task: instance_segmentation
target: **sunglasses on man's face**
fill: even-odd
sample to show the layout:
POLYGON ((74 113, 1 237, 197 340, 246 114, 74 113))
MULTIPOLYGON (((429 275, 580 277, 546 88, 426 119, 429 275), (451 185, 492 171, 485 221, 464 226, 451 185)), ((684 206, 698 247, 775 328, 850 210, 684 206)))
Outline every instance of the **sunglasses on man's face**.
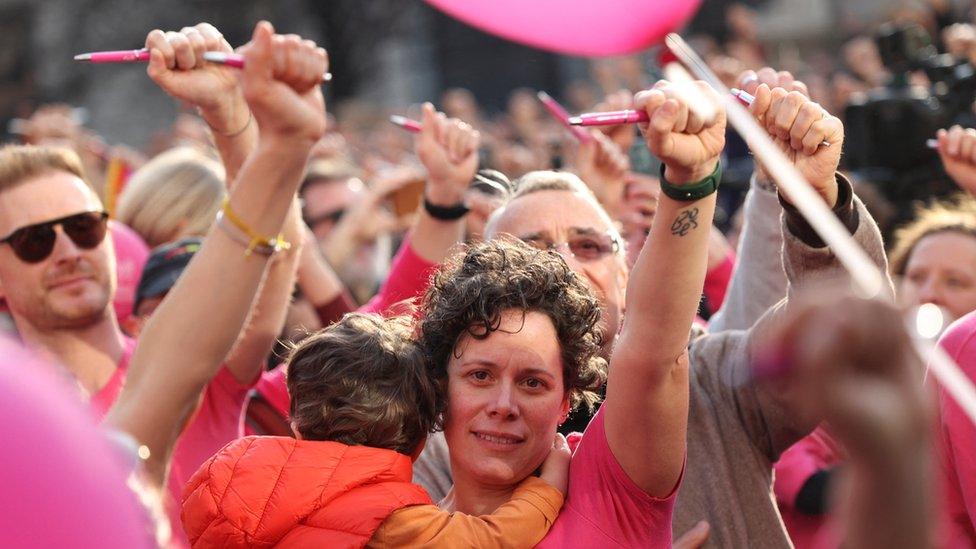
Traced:
POLYGON ((96 247, 104 240, 107 230, 107 224, 108 214, 104 212, 95 211, 80 213, 49 221, 21 227, 2 239, 0 243, 10 245, 16 256, 21 260, 27 263, 37 263, 44 260, 52 253, 57 237, 55 227, 59 225, 76 246, 85 249, 91 249, 96 247))

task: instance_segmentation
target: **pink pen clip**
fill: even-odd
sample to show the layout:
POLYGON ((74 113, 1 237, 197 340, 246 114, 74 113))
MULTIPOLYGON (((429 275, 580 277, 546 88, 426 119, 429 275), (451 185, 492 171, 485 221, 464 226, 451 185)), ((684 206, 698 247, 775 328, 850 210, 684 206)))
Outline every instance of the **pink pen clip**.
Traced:
POLYGON ((102 51, 82 53, 74 56, 74 61, 83 61, 91 63, 123 63, 146 62, 151 58, 148 49, 138 49, 136 50, 102 51))
POLYGON ((553 98, 543 91, 538 91, 537 96, 550 114, 573 134, 574 137, 581 143, 588 143, 593 139, 591 135, 581 128, 569 123, 569 113, 553 98))
MULTIPOLYGON (((238 54, 212 51, 204 52, 203 57, 207 61, 240 69, 244 67, 245 61, 244 57, 238 54)), ((332 79, 332 73, 326 72, 322 78, 322 82, 330 82, 332 79)))
POLYGON ((418 133, 422 131, 422 124, 416 121, 399 115, 390 115, 390 122, 411 133, 418 133))

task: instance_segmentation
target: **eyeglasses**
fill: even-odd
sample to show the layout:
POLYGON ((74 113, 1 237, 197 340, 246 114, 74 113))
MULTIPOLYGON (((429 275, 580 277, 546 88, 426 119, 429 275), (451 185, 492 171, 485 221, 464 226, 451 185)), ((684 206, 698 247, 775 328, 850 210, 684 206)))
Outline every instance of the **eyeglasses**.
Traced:
POLYGON ((97 247, 104 239, 107 231, 107 224, 108 214, 104 212, 92 211, 76 214, 53 220, 19 228, 1 240, 0 244, 9 244, 17 257, 27 263, 37 263, 47 258, 53 251, 57 236, 54 228, 58 225, 62 226, 64 232, 79 248, 90 249, 97 247))
POLYGON ((551 240, 541 236, 533 236, 522 238, 525 243, 532 247, 537 249, 557 252, 565 246, 573 257, 584 262, 596 261, 610 254, 615 253, 620 250, 620 244, 611 234, 578 234, 569 237, 566 242, 556 243, 551 240))

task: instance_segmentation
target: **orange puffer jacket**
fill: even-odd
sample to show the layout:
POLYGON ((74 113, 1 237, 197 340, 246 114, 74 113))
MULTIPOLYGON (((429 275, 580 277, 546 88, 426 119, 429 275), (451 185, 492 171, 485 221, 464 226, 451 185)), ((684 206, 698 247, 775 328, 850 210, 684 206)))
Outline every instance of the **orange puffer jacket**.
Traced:
POLYGON ((393 451, 331 442, 297 440, 283 437, 246 437, 230 443, 200 467, 184 489, 182 520, 192 547, 318 547, 341 548, 363 547, 378 527, 393 511, 408 505, 431 504, 428 494, 420 487, 411 483, 412 465, 409 457, 393 451))

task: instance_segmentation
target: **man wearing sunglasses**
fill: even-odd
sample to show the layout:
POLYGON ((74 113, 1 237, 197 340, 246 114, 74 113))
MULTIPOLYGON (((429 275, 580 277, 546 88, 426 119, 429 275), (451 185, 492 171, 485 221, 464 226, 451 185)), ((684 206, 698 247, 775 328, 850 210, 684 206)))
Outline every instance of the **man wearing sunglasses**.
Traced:
POLYGON ((110 306, 116 285, 114 258, 111 239, 107 239, 107 217, 97 196, 85 183, 78 157, 69 150, 11 146, 0 150, 0 297, 5 301, 21 337, 29 346, 49 351, 72 372, 81 388, 94 398, 113 377, 126 345, 110 306))

